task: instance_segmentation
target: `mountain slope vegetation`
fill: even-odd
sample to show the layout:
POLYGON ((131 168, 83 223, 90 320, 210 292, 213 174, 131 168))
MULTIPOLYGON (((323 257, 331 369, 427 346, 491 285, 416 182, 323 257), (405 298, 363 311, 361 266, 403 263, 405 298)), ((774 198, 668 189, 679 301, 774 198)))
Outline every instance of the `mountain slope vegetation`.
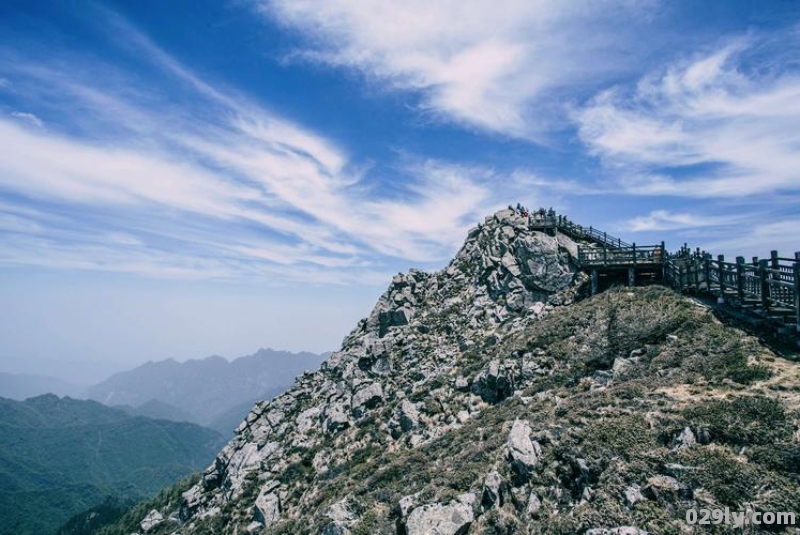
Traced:
POLYGON ((0 533, 21 535, 54 533, 57 528, 75 514, 103 502, 109 495, 129 499, 141 499, 152 495, 209 462, 223 440, 218 433, 192 424, 130 416, 122 411, 106 407, 96 402, 44 395, 21 402, 0 398, 0 519, 0 533))

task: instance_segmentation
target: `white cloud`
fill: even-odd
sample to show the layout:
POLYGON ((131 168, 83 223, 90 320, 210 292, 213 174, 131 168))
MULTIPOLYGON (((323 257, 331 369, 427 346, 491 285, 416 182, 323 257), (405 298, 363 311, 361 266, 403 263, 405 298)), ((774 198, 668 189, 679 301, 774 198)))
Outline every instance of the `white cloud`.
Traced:
POLYGON ((580 137, 615 173, 624 177, 620 182, 629 193, 656 194, 696 197, 741 197, 774 192, 800 189, 800 128, 800 73, 781 67, 781 55, 798 49, 797 42, 788 38, 785 49, 773 58, 780 68, 766 69, 751 68, 759 43, 755 40, 739 40, 709 54, 671 66, 664 71, 644 77, 633 90, 617 87, 601 93, 576 114, 580 137))
POLYGON ((31 113, 14 111, 10 115, 16 118, 29 123, 37 127, 42 127, 43 123, 40 118, 35 115, 31 113))
POLYGON ((681 212, 674 212, 666 210, 656 210, 651 212, 646 216, 638 216, 631 219, 624 224, 624 228, 634 232, 688 229, 707 227, 715 227, 736 222, 740 218, 728 216, 711 216, 681 212))
POLYGON ((562 2, 557 0, 487 0, 471 1, 382 0, 370 2, 354 0, 257 0, 256 4, 265 13, 286 25, 301 30, 310 44, 294 56, 333 65, 358 69, 370 78, 400 89, 420 90, 423 95, 422 107, 435 114, 469 126, 513 136, 536 137, 547 127, 563 101, 561 92, 589 82, 597 82, 627 67, 638 52, 627 45, 631 33, 649 14, 654 3, 619 0, 562 2))
POLYGON ((749 259, 753 254, 757 254, 763 258, 768 256, 770 250, 777 250, 782 257, 793 258, 796 251, 800 251, 800 243, 797 237, 797 230, 800 226, 800 218, 787 217, 777 221, 768 221, 764 222, 754 221, 752 225, 741 227, 734 238, 727 237, 713 240, 704 245, 711 251, 723 251, 732 256, 742 255, 749 259))
POLYGON ((29 200, 0 208, 5 213, 0 263, 131 272, 153 276, 268 277, 275 280, 304 280, 318 282, 373 281, 398 262, 443 262, 454 252, 469 226, 522 191, 522 182, 512 177, 500 185, 493 170, 408 158, 396 168, 404 177, 386 189, 383 177, 365 175, 344 149, 335 142, 290 121, 239 95, 235 96, 202 80, 125 23, 119 23, 115 35, 163 70, 164 79, 140 78, 97 62, 86 68, 71 68, 80 58, 53 58, 47 61, 21 57, 2 57, 4 70, 13 73, 18 87, 35 104, 81 110, 74 129, 55 123, 42 130, 0 118, 0 190, 29 200), (190 103, 185 109, 160 100, 159 87, 182 91, 190 103), (41 204, 57 207, 61 217, 57 220, 31 207, 41 204))

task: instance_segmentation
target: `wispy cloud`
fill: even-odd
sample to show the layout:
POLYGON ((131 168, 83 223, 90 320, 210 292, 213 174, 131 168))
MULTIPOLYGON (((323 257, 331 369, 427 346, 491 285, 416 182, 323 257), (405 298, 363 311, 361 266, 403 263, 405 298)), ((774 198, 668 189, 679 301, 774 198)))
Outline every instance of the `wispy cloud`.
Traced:
POLYGON ((715 227, 732 224, 742 219, 736 216, 711 216, 700 214, 681 212, 673 212, 665 210, 656 210, 651 212, 646 216, 637 216, 625 222, 623 226, 633 232, 652 231, 695 229, 707 227, 715 227))
POLYGON ((12 116, 23 121, 25 121, 37 127, 42 127, 43 123, 41 119, 34 114, 31 113, 15 111, 10 114, 12 116))
POLYGON ((629 193, 713 198, 733 198, 800 189, 800 129, 800 73, 790 67, 800 45, 796 32, 783 32, 779 47, 758 36, 737 39, 713 51, 644 77, 633 89, 620 86, 604 91, 576 113, 580 138, 594 154, 600 156, 612 172, 624 178, 619 181, 629 193), (771 68, 758 68, 765 46, 770 48, 771 68))
POLYGON ((596 82, 628 68, 636 55, 635 48, 627 46, 633 28, 644 24, 656 3, 621 0, 562 2, 554 0, 525 1, 509 0, 479 0, 468 4, 455 0, 432 2, 423 0, 362 2, 357 0, 256 0, 256 4, 263 13, 305 34, 307 46, 289 56, 359 70, 370 79, 394 88, 419 91, 422 96, 421 108, 437 117, 484 130, 512 136, 540 138, 561 113, 552 113, 564 104, 563 94, 591 81, 596 82))
POLYGON ((752 225, 740 228, 733 239, 730 234, 710 240, 704 246, 713 251, 728 251, 732 254, 750 255, 759 254, 765 256, 772 250, 777 250, 783 257, 793 257, 795 252, 800 251, 800 241, 797 237, 797 230, 800 226, 800 217, 782 219, 778 221, 761 220, 754 221, 752 225))
MULTIPOLYGON (((380 176, 368 173, 338 144, 226 88, 204 81, 115 14, 106 12, 116 40, 150 68, 147 78, 86 58, 71 56, 48 59, 0 50, 0 71, 14 77, 16 91, 58 118, 58 109, 81 109, 75 120, 48 121, 47 130, 0 118, 0 199, 7 198, 0 210, 0 232, 4 232, 0 263, 129 272, 155 276, 236 278, 264 276, 278 280, 328 281, 373 280, 399 259, 423 263, 444 261, 460 242, 466 229, 520 190, 521 182, 511 179, 498 188, 494 170, 407 157, 396 165, 404 180, 387 191, 380 176), (183 95, 186 105, 177 106, 160 91, 183 95), (33 208, 27 212, 16 209, 23 205, 33 208), (58 212, 58 222, 48 214, 58 212)), ((14 117, 33 124, 34 114, 14 117)))

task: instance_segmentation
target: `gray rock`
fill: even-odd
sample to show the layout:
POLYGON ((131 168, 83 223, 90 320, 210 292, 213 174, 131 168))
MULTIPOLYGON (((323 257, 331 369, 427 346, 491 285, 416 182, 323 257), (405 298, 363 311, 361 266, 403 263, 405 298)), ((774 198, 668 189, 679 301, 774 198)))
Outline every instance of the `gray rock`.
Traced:
POLYGON ((530 437, 531 429, 527 421, 521 420, 515 420, 508 437, 506 450, 508 458, 513 468, 518 475, 524 478, 528 478, 539 463, 542 454, 541 447, 538 442, 532 441, 530 437))
POLYGON ((613 375, 611 371, 607 370, 596 370, 591 378, 600 385, 606 385, 610 383, 613 379, 613 375))
POLYGON ((351 411, 356 418, 361 417, 366 411, 375 407, 383 400, 383 392, 381 383, 373 382, 361 387, 353 394, 351 402, 351 411))
POLYGON ((474 519, 473 508, 460 500, 447 505, 437 504, 424 505, 416 508, 410 513, 406 522, 406 535, 460 535, 466 533, 474 519))
POLYGON ((413 494, 402 497, 399 501, 399 505, 402 518, 405 518, 413 508, 415 504, 418 493, 413 494))
POLYGON ((612 366, 612 376, 613 380, 619 380, 625 377, 631 370, 638 361, 638 358, 634 357, 635 358, 616 358, 612 366))
POLYGON ((485 509, 489 509, 495 506, 502 506, 504 501, 503 492, 503 482, 499 473, 495 470, 494 470, 487 474, 484 480, 481 506, 485 509))
POLYGON ((649 532, 630 526, 622 526, 624 527, 606 528, 593 528, 586 531, 584 535, 649 535, 649 532))
POLYGON ((526 508, 526 514, 531 517, 538 517, 539 513, 541 509, 541 501, 535 492, 531 491, 526 508))
POLYGON ((325 515, 333 521, 342 523, 351 522, 357 519, 355 514, 349 510, 347 503, 347 499, 343 499, 330 505, 325 512, 325 515))
POLYGON ((469 383, 467 379, 464 377, 460 376, 456 379, 455 383, 455 387, 457 390, 464 391, 469 389, 469 383))
POLYGON ((668 344, 674 344, 678 342, 679 340, 678 336, 671 334, 670 334, 666 336, 666 340, 668 344))
POLYGON ((324 527, 321 532, 321 535, 350 535, 351 531, 347 526, 339 522, 331 522, 324 527))
POLYGON ((692 489, 679 481, 673 477, 664 475, 657 475, 648 479, 647 484, 643 490, 643 493, 648 499, 672 502, 679 500, 691 499, 693 495, 692 489))
POLYGON ((252 521, 246 528, 246 532, 249 534, 255 534, 261 531, 264 527, 262 523, 257 521, 252 521))
POLYGON ((687 425, 684 429, 676 439, 675 442, 674 450, 680 450, 689 448, 696 445, 697 441, 695 436, 691 429, 687 425))
POLYGON ((631 486, 626 488, 624 492, 625 499, 627 507, 633 507, 637 503, 646 499, 642 493, 640 486, 635 484, 631 486))
POLYGON ((512 395, 515 389, 515 375, 513 366, 497 359, 493 359, 480 371, 474 379, 472 389, 474 393, 478 395, 485 401, 489 403, 496 403, 512 395))
POLYGON ((420 414, 416 406, 408 400, 403 400, 400 405, 399 412, 399 421, 402 431, 407 432, 417 427, 418 427, 420 414))
POLYGON ((157 510, 153 509, 142 519, 140 523, 140 527, 144 532, 148 532, 162 524, 164 522, 164 518, 162 514, 157 510))
POLYGON ((281 513, 280 499, 276 491, 276 482, 268 482, 261 490, 255 501, 255 510, 256 520, 262 523, 265 527, 269 527, 278 521, 281 513))
POLYGON ((519 266, 515 257, 508 252, 502 257, 501 262, 502 266, 510 272, 514 277, 518 277, 521 273, 519 266))
POLYGON ((337 402, 328 406, 326 410, 326 427, 329 432, 335 432, 349 427, 350 423, 346 406, 343 402, 337 402))

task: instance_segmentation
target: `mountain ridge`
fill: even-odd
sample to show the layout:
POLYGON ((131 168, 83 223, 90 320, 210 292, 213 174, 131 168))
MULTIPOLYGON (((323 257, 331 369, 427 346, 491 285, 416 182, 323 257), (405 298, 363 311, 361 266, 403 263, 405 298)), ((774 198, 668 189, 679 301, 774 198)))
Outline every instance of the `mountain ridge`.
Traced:
MULTIPOLYGON (((258 399, 267 399, 289 386, 297 375, 306 369, 316 369, 324 356, 307 352, 294 353, 261 348, 253 354, 229 360, 219 356, 212 356, 180 362, 173 359, 150 361, 131 370, 115 374, 104 381, 88 388, 88 397, 110 406, 119 405, 129 406, 134 413, 147 403, 158 402, 178 409, 170 418, 175 419, 180 412, 188 416, 190 422, 202 425, 216 425, 215 429, 224 434, 230 433, 235 426, 229 427, 230 416, 225 416, 235 407, 250 404, 250 408, 258 399)), ((244 417, 246 410, 237 416, 244 417)))

